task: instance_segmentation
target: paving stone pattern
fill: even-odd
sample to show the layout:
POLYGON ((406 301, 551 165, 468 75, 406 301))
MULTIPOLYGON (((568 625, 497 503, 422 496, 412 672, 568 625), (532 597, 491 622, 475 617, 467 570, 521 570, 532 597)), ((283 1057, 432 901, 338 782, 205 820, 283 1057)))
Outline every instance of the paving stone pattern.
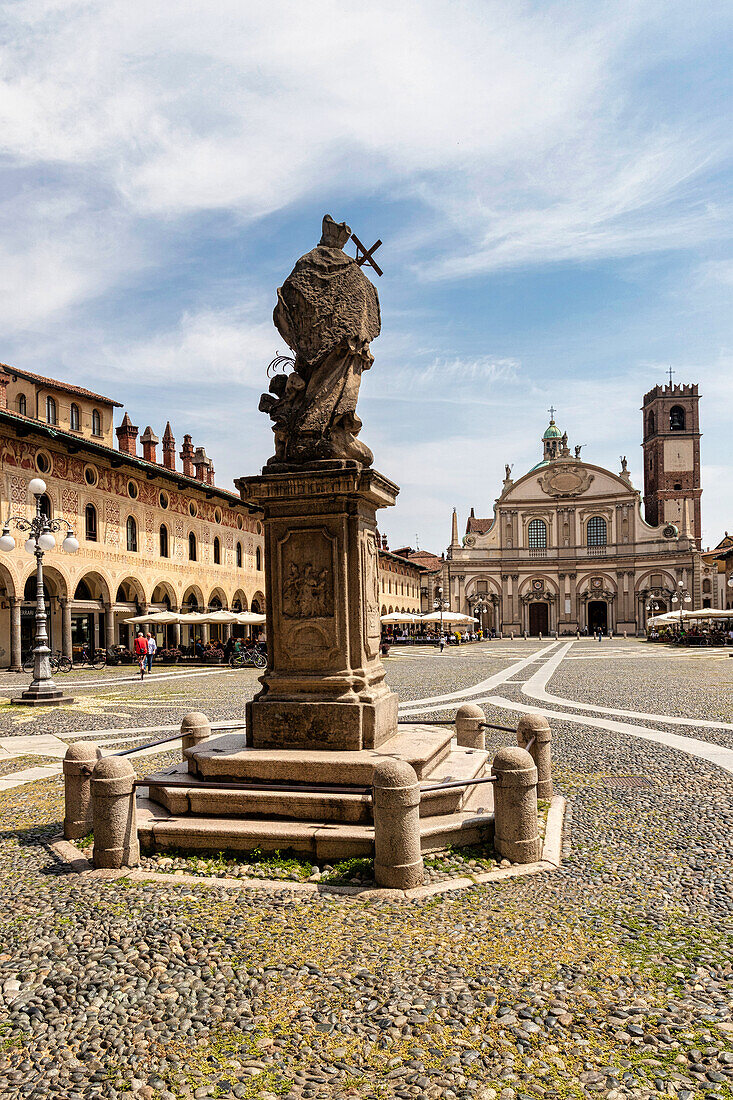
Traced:
MULTIPOLYGON (((415 902, 295 895, 284 882, 280 892, 95 880, 64 875, 44 843, 62 818, 62 781, 50 779, 0 794, 0 874, 2 883, 0 1094, 12 1098, 171 1097, 405 1098, 502 1100, 577 1097, 733 1097, 733 968, 731 954, 733 842, 732 777, 705 762, 656 744, 563 721, 553 721, 556 787, 570 799, 570 850, 560 870, 415 902), (609 786, 613 778, 646 777, 647 787, 609 786)), ((662 693, 680 681, 680 657, 650 656, 639 642, 629 699, 617 663, 595 661, 591 672, 604 705, 661 710, 662 693)), ((454 690, 493 674, 495 658, 444 661, 433 655, 390 665, 389 677, 399 692, 411 678, 413 699, 454 690)), ((585 661, 566 661, 547 689, 567 698, 586 698, 590 673, 585 661)), ((731 713, 731 687, 720 684, 713 713, 731 713)), ((513 714, 487 705, 499 724, 513 724, 513 714)), ((718 673, 714 657, 695 666, 705 676, 718 673)), ((170 756, 146 759, 146 769, 170 756)))

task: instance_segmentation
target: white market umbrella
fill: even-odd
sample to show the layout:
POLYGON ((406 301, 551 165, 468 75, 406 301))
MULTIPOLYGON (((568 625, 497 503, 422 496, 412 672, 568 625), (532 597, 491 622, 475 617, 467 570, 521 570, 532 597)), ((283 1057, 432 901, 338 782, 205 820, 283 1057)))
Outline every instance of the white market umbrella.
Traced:
POLYGON ((381 616, 382 624, 413 624, 421 621, 420 617, 410 613, 402 612, 395 612, 381 616))
POLYGON ((472 622, 476 621, 472 617, 457 613, 448 611, 444 611, 441 616, 440 612, 435 612, 421 616, 419 621, 425 623, 433 623, 448 622, 453 623, 472 622))
POLYGON ((170 624, 178 622, 180 618, 177 613, 166 611, 161 612, 154 612, 124 619, 124 623, 139 624, 147 623, 160 624, 170 624))
POLYGON ((241 625, 262 625, 266 623, 266 615, 247 611, 245 612, 236 613, 236 621, 241 625))

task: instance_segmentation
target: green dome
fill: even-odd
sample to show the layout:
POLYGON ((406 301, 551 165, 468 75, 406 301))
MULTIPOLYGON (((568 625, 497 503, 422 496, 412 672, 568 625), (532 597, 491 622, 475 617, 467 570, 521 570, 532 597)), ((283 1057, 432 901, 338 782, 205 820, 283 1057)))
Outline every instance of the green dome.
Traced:
POLYGON ((559 430, 555 424, 554 420, 551 420, 549 426, 544 434, 543 439, 561 438, 562 434, 559 430))

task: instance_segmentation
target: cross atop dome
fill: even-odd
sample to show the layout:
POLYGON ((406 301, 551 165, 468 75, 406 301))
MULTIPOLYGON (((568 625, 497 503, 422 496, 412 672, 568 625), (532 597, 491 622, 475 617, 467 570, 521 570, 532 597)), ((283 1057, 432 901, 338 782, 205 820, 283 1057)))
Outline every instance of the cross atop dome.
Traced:
POLYGON ((555 409, 552 405, 549 410, 551 419, 549 425, 545 431, 542 438, 543 444, 543 462, 552 461, 558 458, 565 457, 569 455, 567 444, 567 434, 561 433, 554 420, 555 409))

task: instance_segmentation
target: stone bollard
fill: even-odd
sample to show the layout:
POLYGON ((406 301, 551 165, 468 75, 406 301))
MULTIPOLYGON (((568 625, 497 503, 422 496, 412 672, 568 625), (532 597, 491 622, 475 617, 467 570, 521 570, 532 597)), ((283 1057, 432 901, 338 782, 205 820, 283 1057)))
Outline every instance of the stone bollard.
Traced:
POLYGON ((512 631, 510 635, 510 640, 513 642, 515 639, 514 632, 512 631))
POLYGON ((100 759, 92 772, 91 783, 94 839, 93 862, 95 868, 114 868, 137 866, 140 858, 135 809, 135 772, 130 762, 124 758, 111 756, 100 759))
POLYGON ((484 711, 477 705, 469 703, 460 706, 457 711, 455 720, 457 744, 462 747, 485 750, 485 732, 483 726, 485 719, 484 711))
POLYGON ((191 712, 184 716, 181 724, 182 746, 182 761, 187 761, 185 750, 195 746, 211 737, 212 731, 210 723, 206 715, 201 712, 191 712))
POLYGON ((373 808, 375 839, 375 881, 379 886, 405 890, 421 885, 423 881, 424 871, 421 849, 419 808, 420 804, 420 785, 415 771, 407 762, 393 758, 385 758, 376 762, 373 773, 373 808))
POLYGON ((65 798, 65 813, 63 825, 64 837, 68 840, 75 840, 87 836, 92 830, 92 809, 90 779, 99 756, 99 746, 93 742, 78 742, 68 747, 62 764, 64 778, 65 798))
POLYGON ((540 631, 538 635, 539 641, 541 641, 543 640, 543 636, 541 632, 540 631))
POLYGON ((537 800, 537 770, 530 755, 522 748, 510 746, 500 748, 495 755, 492 765, 492 774, 496 776, 494 787, 494 804, 495 826, 494 847, 500 855, 514 863, 527 864, 540 860, 542 847, 538 831, 537 800))
POLYGON ((623 632, 623 637, 626 641, 627 637, 627 632, 625 629, 623 632))
POLYGON ((576 639, 579 640, 581 636, 579 631, 576 631, 576 639))
POLYGON ((528 713, 520 718, 517 729, 517 742, 519 747, 525 749, 529 752, 536 767, 538 776, 537 787, 537 799, 551 799, 553 795, 551 749, 552 736, 550 727, 546 718, 542 714, 528 713), (532 747, 528 747, 533 740, 532 747))

